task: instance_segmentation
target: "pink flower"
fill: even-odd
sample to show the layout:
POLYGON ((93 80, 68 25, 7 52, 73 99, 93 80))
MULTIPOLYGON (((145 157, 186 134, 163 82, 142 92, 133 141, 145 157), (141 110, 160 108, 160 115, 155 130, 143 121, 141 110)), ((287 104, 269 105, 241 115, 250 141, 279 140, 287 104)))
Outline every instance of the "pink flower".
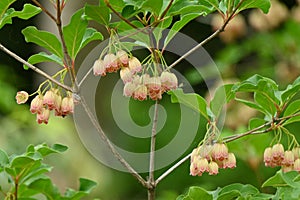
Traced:
POLYGON ((18 91, 16 97, 15 96, 17 103, 18 104, 22 104, 26 103, 29 97, 28 93, 25 91, 18 91))
POLYGON ((138 85, 135 90, 133 96, 134 99, 142 101, 147 99, 147 87, 144 85, 138 85))
POLYGON ((118 57, 119 65, 123 67, 127 67, 128 65, 129 60, 128 55, 125 51, 121 50, 119 50, 116 54, 117 59, 118 57))
POLYGON ((197 164, 194 162, 193 161, 190 165, 190 175, 195 176, 199 175, 202 176, 200 175, 201 173, 198 168, 197 164))
POLYGON ((96 76, 100 76, 98 75, 102 76, 105 76, 106 74, 106 68, 105 68, 103 60, 99 59, 95 61, 93 67, 93 74, 96 76))
POLYGON ((38 124, 39 124, 43 123, 48 124, 48 122, 50 115, 50 110, 46 109, 47 108, 42 108, 42 109, 41 113, 38 113, 37 116, 37 120, 38 124))
POLYGON ((284 154, 284 159, 282 161, 282 165, 288 166, 292 166, 294 163, 294 155, 292 151, 285 151, 284 154))
POLYGON ((228 158, 223 161, 223 166, 224 170, 226 168, 235 168, 236 166, 236 159, 234 154, 232 153, 228 153, 228 158))
POLYGON ((69 114, 74 112, 74 102, 72 97, 65 97, 62 99, 61 108, 62 116, 65 116, 69 114))
POLYGON ((133 75, 129 68, 122 68, 120 71, 120 76, 122 80, 124 83, 131 82, 133 79, 133 75))
POLYGON ((294 156, 295 160, 296 159, 300 158, 300 147, 297 147, 292 149, 294 156))
POLYGON ((103 60, 106 71, 112 73, 110 72, 115 72, 121 67, 118 64, 118 59, 114 54, 110 53, 106 55, 105 54, 104 60, 103 60))
POLYGON ((170 72, 165 71, 163 72, 162 72, 160 77, 162 86, 166 92, 167 91, 172 89, 176 89, 178 86, 178 82, 177 78, 175 74, 170 72))
POLYGON ((208 169, 209 175, 215 175, 219 173, 218 168, 219 168, 217 163, 213 161, 211 161, 208 165, 208 169))
POLYGON ((300 172, 300 160, 298 157, 294 162, 294 170, 298 172, 300 172))
POLYGON ((30 108, 30 112, 33 114, 37 113, 41 113, 43 108, 43 96, 41 95, 37 95, 31 102, 30 108))
POLYGON ((153 100, 157 100, 162 98, 161 83, 160 78, 158 77, 150 77, 152 78, 148 78, 144 83, 147 87, 149 95, 149 97, 153 100))
POLYGON ((272 149, 273 148, 269 147, 265 149, 264 154, 264 158, 265 166, 272 166, 272 158, 273 160, 272 153, 272 149))
POLYGON ((123 95, 127 97, 131 97, 134 93, 134 90, 135 92, 137 86, 133 83, 131 82, 129 82, 125 84, 123 91, 123 95))
POLYGON ((56 96, 57 96, 52 89, 51 89, 47 91, 44 96, 43 100, 43 104, 44 106, 48 106, 48 109, 51 110, 56 109, 56 106, 58 105, 55 104, 56 100, 56 96))
POLYGON ((139 60, 135 57, 131 57, 129 60, 129 68, 133 74, 140 72, 142 70, 142 66, 139 60))
POLYGON ((228 158, 228 149, 225 144, 221 143, 217 143, 213 145, 212 154, 213 159, 220 161, 224 161, 223 160, 228 158))
POLYGON ((282 144, 275 144, 272 148, 272 157, 273 163, 276 163, 277 165, 281 165, 281 163, 284 158, 284 148, 282 144))
POLYGON ((207 171, 209 171, 208 163, 207 159, 203 158, 198 157, 200 158, 198 160, 197 158, 194 162, 196 163, 201 174, 207 171))

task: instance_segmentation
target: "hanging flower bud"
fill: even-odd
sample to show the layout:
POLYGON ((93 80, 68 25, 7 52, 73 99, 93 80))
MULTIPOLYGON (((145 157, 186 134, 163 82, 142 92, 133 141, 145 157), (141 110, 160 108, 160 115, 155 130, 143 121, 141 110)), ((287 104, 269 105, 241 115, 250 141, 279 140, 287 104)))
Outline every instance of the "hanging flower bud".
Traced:
POLYGON ((22 104, 26 103, 29 97, 28 93, 25 91, 18 91, 16 97, 15 96, 17 103, 18 104, 22 104))
POLYGON ((232 153, 228 153, 228 158, 223 161, 223 166, 224 170, 226 168, 235 168, 236 166, 236 159, 234 154, 232 153))
POLYGON ((264 154, 264 160, 265 166, 269 166, 272 167, 272 158, 273 160, 272 153, 272 149, 273 148, 269 147, 265 149, 264 154))
POLYGON ((284 158, 284 148, 282 144, 275 144, 272 148, 272 154, 273 162, 277 164, 277 165, 281 165, 281 162, 284 158))
POLYGON ((69 114, 74 112, 74 105, 73 98, 71 97, 65 97, 62 99, 61 108, 62 116, 65 116, 69 114))
POLYGON ((285 151, 284 154, 284 159, 282 161, 282 165, 288 166, 292 166, 294 163, 294 155, 292 151, 285 151))
POLYGON ((225 144, 221 143, 218 143, 214 144, 212 151, 212 155, 213 159, 220 161, 224 161, 223 160, 228 158, 228 149, 225 144))
POLYGON ((133 98, 138 100, 142 101, 147 99, 147 87, 144 85, 141 85, 137 86, 137 87, 135 91, 134 90, 133 98))
POLYGON ((62 97, 60 95, 56 95, 55 104, 56 105, 55 112, 55 116, 62 116, 61 106, 62 102, 62 97))
POLYGON ((198 156, 199 158, 199 147, 194 149, 193 150, 191 154, 191 156, 190 159, 191 157, 191 162, 193 162, 198 156))
POLYGON ((140 72, 142 70, 142 66, 139 60, 135 57, 131 57, 129 60, 128 66, 129 64, 129 69, 131 70, 132 74, 134 74, 140 72))
POLYGON ((31 102, 30 108, 30 112, 33 114, 37 113, 41 113, 42 112, 43 104, 43 96, 41 95, 37 95, 31 102))
POLYGON ((199 170, 201 174, 207 171, 209 171, 208 163, 207 159, 203 158, 198 157, 200 158, 198 159, 197 159, 193 162, 196 162, 199 170))
POLYGON ((105 76, 106 74, 106 70, 103 60, 99 59, 95 61, 93 67, 93 74, 96 76, 100 76, 98 75, 102 76, 105 76))
POLYGON ((127 97, 131 97, 136 89, 137 86, 133 83, 131 82, 129 82, 125 84, 123 91, 123 95, 127 97))
POLYGON ((119 69, 118 60, 116 56, 114 54, 110 53, 106 55, 105 56, 103 62, 104 60, 104 64, 106 71, 112 73, 110 72, 115 72, 119 69))
POLYGON ((160 78, 158 77, 152 77, 145 80, 144 84, 146 85, 148 90, 149 96, 152 100, 157 100, 162 98, 161 83, 160 78))
POLYGON ((191 162, 190 167, 190 175, 192 176, 196 176, 200 174, 201 174, 198 168, 198 167, 197 163, 193 162, 191 162))
POLYGON ((208 164, 208 169, 209 175, 215 175, 219 173, 218 168, 219 170, 218 164, 216 162, 212 161, 208 164))
POLYGON ((37 123, 39 124, 43 123, 48 124, 49 116, 50 118, 50 110, 46 109, 47 108, 42 108, 42 111, 41 112, 37 114, 37 123))
POLYGON ((294 170, 298 172, 300 172, 300 160, 298 157, 294 162, 294 170))
POLYGON ((124 83, 131 82, 133 79, 133 75, 129 68, 122 68, 120 71, 120 76, 122 80, 124 83))
POLYGON ((294 156, 295 160, 299 158, 300 158, 300 147, 296 147, 292 149, 294 156))
POLYGON ((128 55, 125 51, 121 50, 119 50, 116 54, 117 59, 118 57, 118 62, 121 67, 128 67, 128 64, 129 60, 128 55))
POLYGON ((171 72, 164 71, 163 73, 162 71, 160 78, 162 86, 166 92, 167 91, 172 89, 176 89, 178 85, 178 81, 176 75, 173 73, 169 73, 171 72))
POLYGON ((44 96, 43 100, 43 104, 44 106, 48 106, 48 109, 51 110, 55 109, 55 107, 56 95, 52 89, 51 89, 47 91, 44 96))

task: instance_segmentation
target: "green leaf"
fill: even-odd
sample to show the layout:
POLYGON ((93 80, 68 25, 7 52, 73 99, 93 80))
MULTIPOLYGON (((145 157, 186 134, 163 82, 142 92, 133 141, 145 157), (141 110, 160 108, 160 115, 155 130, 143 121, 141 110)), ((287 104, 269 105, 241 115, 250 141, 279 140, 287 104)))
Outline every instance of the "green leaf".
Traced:
POLYGON ((170 95, 171 95, 171 102, 174 103, 179 103, 184 105, 196 111, 206 118, 208 120, 209 120, 207 108, 207 104, 205 99, 199 95, 195 93, 184 94, 182 89, 178 89, 176 90, 172 90, 167 93, 170 95))
POLYGON ((300 99, 296 100, 290 103, 286 108, 284 112, 284 116, 287 116, 292 115, 300 111, 300 99))
MULTIPOLYGON (((6 24, 12 24, 12 19, 13 17, 17 17, 21 19, 25 19, 26 20, 40 13, 41 11, 41 9, 31 4, 24 4, 24 7, 22 11, 16 11, 12 8, 8 9, 4 5, 2 8, 4 8, 4 14, 0 15, 0 29, 6 24)), ((0 11, 1 13, 1 4, 0 6, 0 11)), ((3 13, 3 10, 2 11, 3 13)))
POLYGON ((204 189, 200 187, 193 186, 191 187, 190 187, 188 192, 186 196, 182 195, 176 198, 178 199, 175 200, 199 200, 197 199, 213 200, 213 196, 210 194, 204 189))
POLYGON ((145 0, 141 7, 141 9, 145 11, 149 11, 153 13, 156 17, 157 16, 160 14, 163 4, 163 0, 145 0))
POLYGON ((256 92, 254 95, 255 102, 261 106, 264 110, 272 116, 274 116, 276 113, 276 108, 273 102, 271 102, 268 98, 267 99, 265 95, 259 92, 256 92))
POLYGON ((93 181, 88 179, 80 178, 79 180, 80 182, 79 191, 83 191, 84 192, 89 193, 96 187, 97 183, 93 181))
POLYGON ((211 101, 210 104, 210 108, 213 114, 217 117, 219 116, 222 110, 224 105, 230 101, 230 100, 234 98, 234 93, 232 92, 232 88, 233 84, 226 84, 228 85, 219 86, 215 92, 214 96, 211 101))
POLYGON ((164 46, 168 46, 167 45, 171 40, 177 33, 179 31, 189 22, 199 16, 199 14, 195 13, 190 13, 192 14, 187 14, 183 16, 181 16, 181 19, 179 21, 175 22, 173 26, 171 28, 164 42, 164 46))
POLYGON ((12 3, 13 3, 17 0, 1 0, 0 3, 0 19, 2 19, 6 11, 12 3))
POLYGON ((226 193, 233 191, 237 191, 241 194, 240 195, 244 197, 254 195, 259 193, 259 190, 253 186, 248 184, 244 185, 240 183, 233 183, 235 184, 228 185, 221 189, 221 192, 220 190, 219 195, 223 195, 221 194, 226 193))
POLYGON ((30 156, 26 156, 20 155, 22 156, 18 156, 14 157, 12 161, 11 160, 11 164, 10 167, 13 168, 25 168, 29 165, 33 164, 35 161, 34 159, 29 157, 30 156))
POLYGON ((110 15, 109 8, 106 6, 100 6, 88 5, 88 3, 85 7, 85 13, 90 19, 94 20, 99 23, 103 25, 104 25, 108 26, 110 19, 110 15))
MULTIPOLYGON (((30 56, 28 60, 29 63, 34 65, 35 64, 45 62, 54 62, 60 65, 61 66, 63 66, 64 65, 62 59, 59 57, 53 54, 50 55, 44 52, 40 52, 40 53, 30 56)), ((28 67, 24 65, 24 68, 27 69, 28 69, 28 67)))
POLYGON ((80 49, 80 47, 88 25, 88 21, 82 17, 84 11, 82 8, 74 13, 71 19, 69 24, 64 27, 63 28, 63 36, 64 34, 66 44, 70 57, 74 60, 80 49))
POLYGON ((230 190, 232 191, 225 192, 219 195, 217 199, 218 200, 222 200, 235 199, 239 199, 237 198, 241 196, 241 193, 237 190, 230 190))
POLYGON ((43 47, 48 50, 52 53, 56 55, 61 58, 63 58, 63 54, 62 47, 61 43, 55 35, 51 33, 50 32, 37 30, 37 28, 32 26, 30 26, 22 30, 22 32, 25 37, 26 42, 32 42, 38 45, 43 47))
POLYGON ((33 189, 43 194, 50 199, 60 199, 60 195, 59 191, 57 187, 53 185, 50 179, 46 177, 42 178, 40 178, 34 181, 29 185, 28 184, 28 188, 33 189))
MULTIPOLYGON (((243 10, 253 8, 258 8, 262 10, 265 14, 268 13, 269 9, 271 5, 270 0, 243 0, 243 1, 237 11, 237 12, 241 12, 243 10)), ((239 2, 242 0, 238 1, 239 2)))
POLYGON ((60 153, 64 152, 69 148, 67 146, 60 144, 54 144, 52 147, 53 151, 54 149, 55 151, 60 153))
POLYGON ((268 119, 271 119, 272 118, 272 114, 271 116, 269 112, 260 105, 254 102, 249 101, 247 100, 236 98, 235 99, 235 100, 244 104, 250 107, 251 108, 255 109, 265 114, 268 119))
POLYGON ((134 16, 140 12, 141 12, 140 9, 136 9, 135 7, 131 5, 129 5, 125 6, 122 10, 122 11, 121 15, 126 18, 130 18, 134 16))
POLYGON ((280 170, 272 177, 271 177, 263 183, 262 187, 272 186, 273 187, 282 187, 286 186, 298 188, 300 187, 300 183, 298 182, 294 182, 295 178, 299 175, 298 174, 296 171, 292 171, 285 173, 282 172, 282 170, 280 170))
POLYGON ((199 13, 199 15, 206 15, 212 12, 213 11, 210 6, 202 5, 200 5, 198 1, 193 1, 179 0, 174 3, 173 3, 168 13, 168 15, 172 16, 175 15, 183 15, 191 13, 199 13))
POLYGON ((267 122, 263 119, 259 118, 252 118, 250 121, 248 126, 249 130, 251 130, 260 126, 266 123, 267 122))
POLYGON ((80 45, 80 51, 83 48, 89 43, 96 40, 103 40, 103 35, 95 29, 93 28, 87 28, 83 37, 82 41, 80 45))
POLYGON ((287 86, 286 90, 283 91, 281 95, 282 101, 285 102, 293 98, 293 96, 297 94, 299 92, 300 88, 300 77, 298 77, 294 82, 293 84, 287 86))
POLYGON ((295 116, 297 117, 293 117, 285 121, 283 124, 285 126, 292 123, 299 122, 300 122, 300 116, 295 116))
POLYGON ((0 149, 0 167, 3 167, 7 165, 8 163, 9 165, 9 160, 8 156, 6 152, 0 149))

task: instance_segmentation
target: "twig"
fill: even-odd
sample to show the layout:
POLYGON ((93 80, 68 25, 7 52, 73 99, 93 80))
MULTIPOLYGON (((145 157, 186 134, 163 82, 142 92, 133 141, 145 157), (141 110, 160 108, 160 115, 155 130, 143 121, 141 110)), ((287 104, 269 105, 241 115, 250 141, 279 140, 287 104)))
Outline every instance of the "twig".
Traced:
POLYGON ((38 7, 42 9, 42 11, 46 13, 52 20, 56 22, 56 18, 41 4, 36 0, 32 0, 32 2, 38 6, 38 7))
POLYGON ((57 16, 56 23, 61 41, 63 47, 64 57, 64 63, 67 68, 70 75, 70 77, 73 87, 74 85, 75 90, 77 90, 78 86, 77 88, 78 84, 76 82, 76 75, 74 67, 74 64, 68 52, 68 51, 63 33, 62 27, 61 14, 61 9, 60 0, 56 0, 57 4, 56 6, 57 8, 57 16))
POLYGON ((34 71, 44 77, 52 82, 68 91, 73 92, 73 89, 70 87, 64 84, 63 84, 52 77, 43 71, 29 63, 25 60, 20 57, 11 51, 9 50, 0 43, 0 49, 18 61, 23 64, 27 66, 34 71))
POLYGON ((244 0, 241 0, 240 2, 235 9, 227 19, 225 20, 223 25, 217 30, 200 43, 191 49, 179 58, 168 67, 164 70, 169 70, 175 66, 180 62, 191 54, 199 48, 201 47, 218 35, 219 33, 224 31, 226 26, 227 26, 229 22, 233 17, 240 6, 244 0))
POLYGON ((159 19, 161 19, 159 20, 163 19, 171 7, 173 2, 174 2, 174 0, 170 0, 169 4, 168 5, 162 14, 159 19))
POLYGON ((158 178, 156 179, 155 184, 156 185, 163 179, 172 172, 183 163, 187 160, 188 160, 191 155, 191 153, 189 154, 183 158, 175 164, 165 172, 158 178))
POLYGON ((96 128, 101 137, 107 145, 113 154, 119 161, 129 172, 131 174, 145 187, 148 188, 148 184, 147 183, 131 166, 118 152, 114 147, 108 138, 105 134, 101 127, 97 121, 95 117, 90 110, 84 98, 84 97, 79 94, 81 101, 81 103, 85 111, 88 115, 95 128, 96 128))
POLYGON ((158 113, 158 101, 156 101, 155 105, 153 122, 152 129, 151 140, 150 149, 150 153, 149 170, 148 189, 148 200, 154 200, 155 198, 155 180, 154 176, 155 166, 155 148, 157 131, 158 113))
POLYGON ((132 27, 138 29, 138 27, 131 23, 128 19, 124 18, 121 14, 114 9, 109 2, 109 0, 104 0, 105 3, 107 7, 111 10, 122 20, 132 27))

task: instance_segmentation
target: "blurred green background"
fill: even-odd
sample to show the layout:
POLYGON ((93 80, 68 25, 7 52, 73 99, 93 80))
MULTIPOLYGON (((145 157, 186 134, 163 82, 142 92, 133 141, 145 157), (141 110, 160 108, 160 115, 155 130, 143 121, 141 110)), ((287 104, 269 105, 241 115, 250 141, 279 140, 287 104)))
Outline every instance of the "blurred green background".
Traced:
MULTIPOLYGON (((23 70, 22 65, 0 51, 0 147, 10 154, 24 152, 28 144, 37 144, 45 142, 49 144, 60 143, 69 146, 69 150, 61 155, 52 156, 46 161, 54 167, 50 175, 62 192, 67 187, 77 188, 79 177, 89 178, 99 183, 88 199, 97 198, 105 200, 146 199, 146 190, 139 185, 131 175, 111 169, 103 165, 91 156, 82 144, 77 134, 71 117, 61 118, 51 117, 48 125, 38 125, 35 121, 35 116, 29 112, 29 105, 17 105, 14 98, 17 91, 24 90, 31 92, 35 92, 38 82, 37 75, 30 71, 23 70)), ((283 88, 293 81, 300 74, 300 2, 290 0, 280 1, 273 1, 269 15, 264 15, 256 10, 250 10, 243 13, 229 24, 226 31, 205 46, 220 70, 224 82, 236 82, 257 73, 273 79, 283 88)), ((235 182, 252 184, 265 192, 273 192, 268 188, 260 188, 262 183, 278 169, 265 168, 262 162, 264 148, 268 146, 271 140, 271 134, 265 134, 241 139, 229 144, 230 151, 234 152, 237 157, 237 168, 230 170, 221 170, 217 176, 209 176, 205 174, 201 177, 189 177, 189 162, 186 162, 158 185, 157 194, 158 199, 174 199, 192 185, 198 185, 210 190, 235 182)), ((25 43, 20 31, 29 24, 39 23, 39 16, 30 21, 13 20, 13 25, 8 25, 0 31, 0 42, 23 58, 27 58, 36 50, 34 46, 25 43)), ((114 142, 137 152, 145 151, 149 145, 149 139, 141 140, 125 137, 123 132, 117 128, 108 106, 100 103, 97 107, 103 119, 100 123, 114 142)), ((246 131, 249 118, 260 115, 256 112, 240 104, 230 103, 228 106, 225 126, 221 133, 227 135, 246 131)), ((218 24, 218 18, 212 14, 207 17, 200 17, 189 24, 181 31, 199 42, 209 35, 218 24)), ((175 68, 189 80, 195 91, 205 96, 207 91, 206 85, 197 71, 186 63, 182 62, 175 68)), ((153 102, 149 101, 145 102, 130 101, 132 118, 138 125, 147 125, 149 121, 148 110, 153 102)), ((177 122, 178 112, 178 105, 170 103, 169 97, 165 95, 161 103, 166 109, 169 117, 172 116, 171 121, 177 122)), ((161 147, 166 144, 172 139, 173 135, 166 133, 174 132, 175 126, 170 125, 162 130, 156 146, 161 147)), ((192 150, 203 137, 205 130, 205 120, 200 120, 197 135, 186 154, 192 150)), ((96 97, 97 102, 110 102, 110 87, 101 87, 102 93, 96 97)), ((105 77, 102 85, 110 85, 119 79, 117 75, 105 77)), ((296 123, 290 126, 291 132, 297 134, 299 127, 296 123)), ((156 177, 163 173, 165 169, 156 172, 156 177)), ((89 50, 81 54, 82 58, 89 50)), ((18 2, 13 6, 20 6, 18 2)))

